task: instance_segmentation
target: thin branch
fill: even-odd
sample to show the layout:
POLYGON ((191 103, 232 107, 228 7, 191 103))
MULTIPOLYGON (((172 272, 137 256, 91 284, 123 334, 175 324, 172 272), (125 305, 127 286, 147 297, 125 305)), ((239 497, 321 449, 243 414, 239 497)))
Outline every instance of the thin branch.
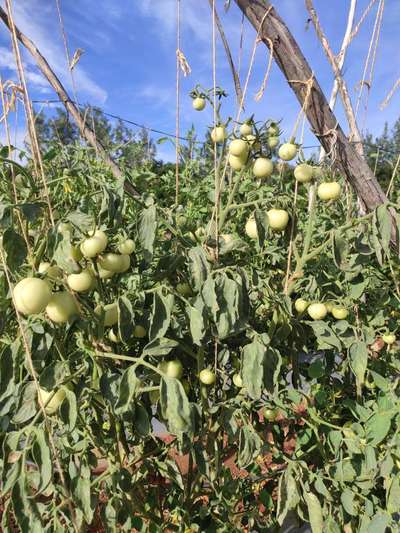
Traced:
MULTIPOLYGON (((318 16, 311 0, 305 0, 306 7, 309 13, 319 39, 333 70, 343 104, 347 119, 350 128, 351 138, 357 141, 361 141, 361 135, 359 131, 347 86, 341 74, 337 60, 332 51, 329 43, 319 21, 318 16)), ((355 146, 359 154, 363 156, 363 147, 361 142, 355 146)))
MULTIPOLYGON (((229 44, 225 35, 222 24, 216 9, 214 14, 216 26, 217 26, 226 54, 233 78, 235 89, 238 105, 240 105, 242 101, 242 92, 240 80, 237 71, 235 67, 230 49, 229 44)), ((209 0, 210 7, 213 9, 213 0, 209 0)))
MULTIPOLYGON (((91 128, 86 125, 77 106, 73 103, 66 90, 48 63, 35 44, 14 25, 16 35, 18 39, 30 53, 35 60, 39 69, 49 82, 57 94, 67 110, 75 120, 83 135, 90 145, 94 147, 111 170, 114 176, 120 179, 123 175, 122 171, 109 155, 101 143, 97 140, 95 135, 91 128)), ((138 199, 140 195, 136 188, 128 181, 124 181, 124 185, 125 191, 134 198, 138 199)), ((12 25, 6 12, 0 6, 0 18, 11 31, 12 25)))

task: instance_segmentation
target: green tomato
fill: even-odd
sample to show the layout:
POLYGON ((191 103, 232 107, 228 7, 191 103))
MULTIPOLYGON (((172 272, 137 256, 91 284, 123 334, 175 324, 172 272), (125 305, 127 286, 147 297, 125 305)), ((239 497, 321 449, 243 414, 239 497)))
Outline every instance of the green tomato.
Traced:
POLYGON ((79 247, 77 246, 72 245, 70 251, 70 257, 76 262, 82 261, 83 255, 79 247))
POLYGON ((45 410, 46 414, 50 415, 54 414, 58 410, 62 403, 66 395, 65 391, 63 389, 59 389, 49 401, 50 396, 53 394, 53 391, 48 392, 43 388, 39 386, 38 393, 38 398, 39 396, 41 401, 45 406, 45 410))
POLYGON ((391 345, 395 343, 396 341, 396 337, 394 334, 388 333, 390 334, 386 334, 382 335, 382 340, 383 340, 385 344, 391 345))
POLYGON ((51 290, 47 282, 38 278, 28 277, 23 279, 14 286, 14 297, 16 309, 21 313, 27 316, 42 313, 48 304, 52 296, 51 290))
POLYGON ((283 231, 286 227, 289 221, 289 216, 287 211, 279 209, 272 209, 267 212, 268 222, 271 229, 275 231, 283 231))
POLYGON ((221 240, 222 240, 225 245, 231 244, 234 240, 235 239, 233 235, 229 234, 222 234, 219 236, 221 240))
POLYGON ((155 404, 159 401, 160 395, 160 391, 158 390, 154 390, 149 392, 149 396, 150 402, 153 406, 155 404))
POLYGON ((252 134, 254 132, 250 123, 244 122, 240 127, 240 133, 242 137, 245 137, 252 134))
POLYGON ((111 272, 121 273, 126 271, 130 266, 130 255, 125 255, 112 253, 108 253, 101 256, 98 260, 98 265, 104 270, 111 272))
POLYGON ((102 310, 104 310, 104 326, 111 326, 115 325, 118 321, 118 307, 117 302, 112 302, 114 303, 104 305, 104 306, 99 305, 94 309, 95 314, 99 316, 102 314, 102 310))
POLYGON ((341 307, 337 307, 333 306, 331 312, 333 316, 333 317, 339 320, 343 320, 346 319, 349 313, 349 311, 345 308, 341 307))
POLYGON ((72 231, 72 225, 69 223, 61 222, 58 224, 57 231, 62 234, 73 232, 72 231))
POLYGON ((249 218, 245 226, 245 231, 248 237, 252 239, 257 239, 258 237, 257 226, 256 222, 254 218, 249 218))
POLYGON ((248 144, 245 140, 241 139, 233 139, 229 145, 229 153, 234 156, 241 158, 241 159, 246 158, 249 150, 249 148, 248 144))
POLYGON ((89 270, 83 270, 81 273, 68 275, 67 279, 67 283, 71 290, 78 292, 85 292, 91 289, 93 286, 94 278, 89 270))
POLYGON ((214 143, 223 143, 226 137, 226 133, 225 128, 224 126, 217 126, 212 129, 211 134, 211 138, 214 143))
POLYGON ((40 274, 44 274, 50 279, 54 281, 62 278, 63 272, 61 268, 56 265, 51 265, 51 263, 49 262, 41 262, 38 267, 38 271, 40 274))
POLYGON ((314 303, 310 305, 309 306, 307 310, 310 317, 314 320, 322 320, 326 317, 327 313, 327 311, 326 306, 322 303, 314 303))
POLYGON ((277 409, 273 409, 266 407, 265 407, 262 412, 264 419, 270 422, 271 422, 275 421, 278 414, 278 410, 277 409))
POLYGON ((328 301, 329 302, 325 302, 324 304, 326 308, 328 313, 332 313, 332 312, 334 305, 333 303, 328 301))
POLYGON ((314 179, 318 179, 322 177, 323 173, 323 168, 319 166, 314 166, 313 169, 313 177, 314 179))
POLYGON ((294 175, 296 180, 301 183, 305 183, 310 182, 313 178, 313 168, 312 166, 305 163, 300 164, 295 167, 294 171, 294 175))
POLYGON ((183 296, 190 296, 192 295, 192 291, 190 286, 189 284, 185 282, 181 282, 176 285, 176 289, 179 294, 183 296))
POLYGON ((239 373, 235 373, 233 376, 232 380, 235 386, 239 388, 242 388, 243 386, 243 381, 239 373))
POLYGON ((136 325, 134 328, 133 332, 133 336, 137 338, 142 338, 146 337, 147 333, 146 329, 142 326, 140 325, 136 325))
POLYGON ((169 377, 172 378, 179 379, 182 377, 183 373, 183 367, 181 361, 174 359, 176 360, 164 361, 159 364, 159 369, 163 372, 169 377))
POLYGON ((287 161, 293 160, 296 156, 298 150, 296 145, 292 143, 285 143, 280 146, 278 153, 279 156, 282 160, 287 161))
POLYGON ((260 146, 260 144, 257 140, 257 138, 254 134, 250 134, 243 137, 243 139, 247 142, 248 146, 253 148, 255 150, 259 150, 260 146))
POLYGON ((132 254, 135 248, 135 245, 133 240, 132 239, 128 239, 123 242, 119 244, 118 249, 119 252, 124 255, 128 255, 132 254))
POLYGON ((309 305, 309 303, 305 300, 301 298, 300 298, 295 301, 295 308, 298 313, 304 313, 309 305))
POLYGON ((46 313, 49 319, 53 322, 60 324, 68 322, 72 317, 78 313, 78 310, 76 302, 73 296, 69 292, 65 291, 61 291, 53 294, 46 308, 46 313))
POLYGON ((207 101, 203 98, 201 97, 197 97, 193 99, 192 104, 193 108, 197 111, 201 111, 205 108, 206 102, 207 101))
POLYGON ((260 157, 255 160, 253 167, 253 173, 255 177, 260 178, 265 178, 271 176, 273 172, 273 164, 271 160, 263 157, 260 157))
POLYGON ((98 237, 94 236, 86 239, 82 242, 80 246, 80 250, 84 257, 89 258, 93 258, 97 256, 105 250, 107 244, 104 245, 104 241, 98 237))
POLYGON ((209 369, 203 369, 199 374, 199 378, 201 382, 205 385, 210 386, 214 384, 216 380, 216 376, 214 372, 213 372, 209 369))
POLYGON ((267 131, 269 135, 274 136, 280 135, 279 134, 279 127, 277 124, 273 123, 272 122, 267 131))
POLYGON ((98 264, 97 266, 98 270, 98 274, 101 280, 102 279, 108 279, 115 275, 117 273, 115 272, 104 269, 98 264))
POLYGON ((231 154, 229 154, 228 160, 229 164, 232 168, 234 170, 238 171, 243 169, 246 165, 247 157, 238 157, 231 154))
POLYGON ((324 182, 319 185, 317 191, 319 198, 324 201, 335 200, 339 198, 341 193, 341 188, 339 182, 324 182))
POLYGON ((116 343, 120 343, 121 341, 121 340, 118 334, 115 333, 113 329, 110 329, 109 334, 108 332, 108 337, 111 342, 116 343))
POLYGON ((269 147, 269 148, 273 149, 277 147, 279 144, 280 139, 279 138, 278 136, 272 136, 268 138, 267 143, 269 147))

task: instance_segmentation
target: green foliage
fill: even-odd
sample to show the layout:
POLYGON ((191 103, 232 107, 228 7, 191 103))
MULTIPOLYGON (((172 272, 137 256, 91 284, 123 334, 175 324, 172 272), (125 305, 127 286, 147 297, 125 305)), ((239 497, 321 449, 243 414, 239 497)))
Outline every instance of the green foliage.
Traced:
MULTIPOLYGON (((50 130, 45 168, 56 224, 52 229, 40 182, 35 178, 30 160, 21 168, 2 151, 0 221, 4 262, 0 274, 0 395, 2 527, 6 532, 16 522, 21 531, 70 531, 102 525, 108 531, 276 531, 293 515, 310 524, 313 530, 374 532, 397 527, 400 481, 399 348, 397 342, 384 344, 382 335, 398 332, 400 263, 391 245, 391 218, 395 205, 380 206, 374 213, 359 217, 353 195, 328 203, 317 201, 308 212, 308 185, 299 184, 297 203, 293 205, 294 179, 290 167, 276 169, 270 178, 258 182, 252 175, 250 162, 238 175, 228 170, 221 189, 221 208, 215 217, 213 152, 216 148, 219 176, 225 167, 226 146, 207 146, 183 153, 179 205, 175 205, 175 175, 144 164, 126 172, 143 195, 141 202, 131 199, 93 152, 75 143, 74 131, 65 131, 67 146, 57 145, 50 130), (46 279, 54 292, 68 291, 67 275, 87 268, 93 274, 93 288, 73 295, 78 307, 66 323, 53 323, 45 313, 17 318, 5 274, 5 267, 13 285, 28 275, 46 279), (79 244, 97 229, 105 230, 108 240, 106 251, 113 254, 127 237, 135 242, 128 269, 104 277, 96 259, 79 258, 79 244), (293 303, 298 298, 347 308, 349 316, 337 321, 329 312, 324 320, 311 320, 307 313, 297 313, 293 303), (264 213, 274 207, 289 211, 290 224, 285 232, 271 232, 264 213), (62 276, 55 279, 37 269, 44 260, 62 268, 62 276), (171 377, 162 363, 177 360, 184 366, 182 378, 171 377), (45 413, 40 409, 32 367, 42 388, 50 394, 45 403, 45 413), (249 239, 245 232, 246 220, 255 213, 258 239, 249 239), (201 384, 199 374, 204 368, 216 372, 216 385, 201 384), (105 326, 106 305, 115 304, 114 324, 105 326), (18 202, 12 188, 13 176, 17 186, 18 202)), ((276 151, 267 146, 269 123, 254 125, 261 145, 251 148, 251 159, 262 153, 275 159, 276 151)), ((323 181, 341 179, 329 166, 322 168, 323 181)), ((118 136, 104 124, 104 135, 118 136)))

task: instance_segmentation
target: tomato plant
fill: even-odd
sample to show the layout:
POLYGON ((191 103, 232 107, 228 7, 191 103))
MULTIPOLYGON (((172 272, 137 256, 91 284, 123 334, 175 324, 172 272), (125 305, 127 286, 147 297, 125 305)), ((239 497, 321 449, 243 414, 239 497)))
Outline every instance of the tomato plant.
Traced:
MULTIPOLYGON (((217 123, 204 147, 182 161, 179 205, 175 205, 175 169, 131 170, 125 173, 142 195, 133 199, 91 151, 78 144, 66 150, 62 145, 44 159, 50 194, 57 208, 53 227, 30 161, 21 167, 4 156, 0 169, 2 264, 0 275, 0 411, 2 455, 2 527, 6 532, 14 522, 24 531, 84 531, 99 523, 108 531, 277 531, 291 513, 330 532, 396 529, 400 484, 398 315, 400 263, 390 244, 392 215, 399 219, 395 204, 380 205, 374 212, 359 216, 353 196, 343 188, 343 177, 331 166, 305 161, 301 146, 294 140, 279 146, 282 133, 275 118, 261 123, 253 117, 236 128, 223 117, 218 103, 217 123), (11 185, 15 169, 23 173, 16 204, 11 185), (307 182, 314 179, 319 193, 310 203, 307 182), (215 165, 222 186, 218 196, 214 193, 215 165), (68 192, 56 180, 73 175, 68 192), (303 183, 294 202, 295 179, 303 183), (278 158, 298 164, 280 166, 278 158)), ((197 88, 192 97, 213 105, 210 91, 197 88)))

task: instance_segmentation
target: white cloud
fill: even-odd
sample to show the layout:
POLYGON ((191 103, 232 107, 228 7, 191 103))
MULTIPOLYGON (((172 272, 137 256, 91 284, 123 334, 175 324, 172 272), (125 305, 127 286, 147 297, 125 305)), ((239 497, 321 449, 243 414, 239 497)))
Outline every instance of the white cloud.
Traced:
MULTIPOLYGON (((55 28, 59 29, 58 21, 54 16, 50 5, 45 5, 39 0, 21 0, 14 4, 14 14, 17 26, 36 44, 56 73, 70 91, 72 84, 62 43, 56 41, 55 37, 56 33, 55 28)), ((80 64, 74 70, 74 75, 79 94, 83 94, 93 102, 99 104, 105 103, 107 96, 107 92, 95 82, 80 64)), ((27 65, 27 79, 42 92, 44 88, 43 79, 34 66, 34 60, 28 53, 24 53, 24 59, 27 65)), ((1 58, 1 65, 15 71, 13 56, 9 49, 6 49, 5 59, 1 58)))

